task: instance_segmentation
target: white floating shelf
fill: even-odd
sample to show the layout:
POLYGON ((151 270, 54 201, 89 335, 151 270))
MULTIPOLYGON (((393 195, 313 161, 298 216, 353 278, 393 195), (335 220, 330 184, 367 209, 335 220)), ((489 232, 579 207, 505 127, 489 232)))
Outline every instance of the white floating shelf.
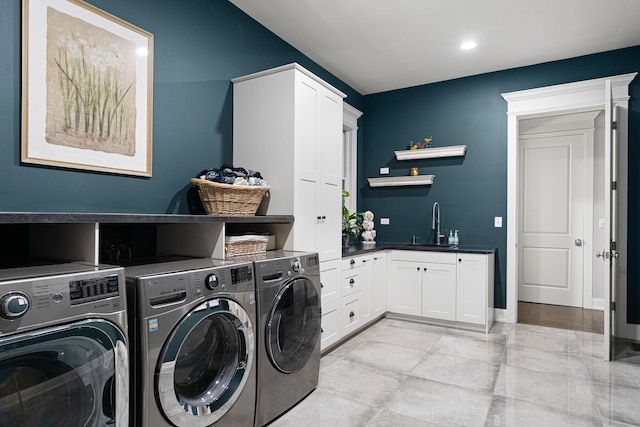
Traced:
POLYGON ((397 160, 410 160, 421 159, 436 158, 460 156, 464 156, 466 152, 467 146, 465 145, 457 145, 459 146, 454 146, 408 150, 396 151, 394 152, 397 160))
POLYGON ((370 187, 402 186, 431 185, 434 181, 436 175, 419 175, 417 176, 410 176, 390 177, 372 178, 368 178, 368 180, 370 187))

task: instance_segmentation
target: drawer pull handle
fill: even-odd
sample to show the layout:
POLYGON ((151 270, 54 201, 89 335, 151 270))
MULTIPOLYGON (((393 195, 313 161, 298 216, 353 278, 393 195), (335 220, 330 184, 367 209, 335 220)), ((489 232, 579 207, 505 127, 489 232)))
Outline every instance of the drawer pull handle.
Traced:
POLYGON ((351 286, 352 285, 353 287, 353 285, 355 282, 355 281, 352 277, 349 282, 351 286))
POLYGON ((355 260, 353 259, 350 260, 350 265, 351 265, 355 264, 355 260))
POLYGON ((425 273, 427 270, 426 266, 424 269, 425 273))
POLYGON ((351 318, 355 316, 355 314, 352 310, 349 315, 350 319, 351 318))
POLYGON ((420 271, 420 267, 417 267, 417 271, 420 271))
POLYGON ((324 286, 322 282, 321 283, 321 288, 324 288, 324 286))
POLYGON ((324 333, 324 331, 322 327, 321 329, 321 333, 324 333))

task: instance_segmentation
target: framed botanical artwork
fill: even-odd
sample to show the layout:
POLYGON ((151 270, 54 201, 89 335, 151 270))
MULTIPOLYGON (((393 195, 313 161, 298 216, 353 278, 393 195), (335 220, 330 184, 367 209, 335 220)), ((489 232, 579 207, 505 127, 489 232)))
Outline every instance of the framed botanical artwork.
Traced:
POLYGON ((27 163, 141 176, 151 176, 152 162, 152 91, 153 35, 80 0, 22 0, 23 28, 22 67, 22 134, 21 161, 27 163))

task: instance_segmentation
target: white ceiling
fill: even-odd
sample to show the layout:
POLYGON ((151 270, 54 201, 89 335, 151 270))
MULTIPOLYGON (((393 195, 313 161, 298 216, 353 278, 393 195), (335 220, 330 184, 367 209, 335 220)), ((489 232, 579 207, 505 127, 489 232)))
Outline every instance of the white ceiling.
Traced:
POLYGON ((640 45, 640 0, 321 0, 228 0, 243 11, 363 95, 413 86, 632 46, 640 45), (478 47, 469 51, 460 50, 460 44, 469 39, 476 40, 478 47))

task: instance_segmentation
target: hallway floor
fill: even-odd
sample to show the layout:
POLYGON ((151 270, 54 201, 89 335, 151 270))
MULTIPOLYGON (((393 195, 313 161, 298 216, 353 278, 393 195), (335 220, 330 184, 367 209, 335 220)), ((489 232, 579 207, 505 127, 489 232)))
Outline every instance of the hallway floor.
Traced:
POLYGON ((495 324, 489 335, 392 319, 383 319, 322 358, 320 383, 317 389, 298 405, 273 423, 274 427, 307 426, 349 427, 354 426, 519 426, 615 426, 640 425, 640 364, 603 361, 603 335, 592 333, 520 324, 495 324))
POLYGON ((534 325, 596 333, 600 334, 604 333, 604 312, 601 310, 595 310, 572 307, 553 305, 524 302, 519 301, 518 304, 518 322, 534 325))

